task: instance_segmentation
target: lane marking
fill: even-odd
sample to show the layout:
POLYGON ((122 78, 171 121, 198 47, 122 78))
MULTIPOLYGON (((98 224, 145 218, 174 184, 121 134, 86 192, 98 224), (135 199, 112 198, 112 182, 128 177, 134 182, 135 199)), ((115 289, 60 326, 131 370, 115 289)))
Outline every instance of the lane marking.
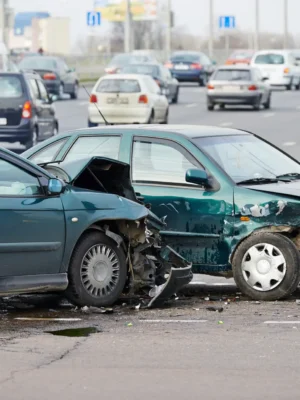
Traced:
POLYGON ((172 320, 162 319, 158 319, 156 320, 139 320, 139 322, 154 323, 204 323, 208 321, 206 320, 172 320))
POLYGON ((189 104, 184 107, 188 108, 192 108, 197 106, 197 103, 191 103, 193 104, 189 104))
POLYGON ((232 126, 234 124, 231 122, 222 122, 224 123, 220 123, 219 126, 226 127, 232 126))
POLYGON ((262 115, 266 118, 272 117, 276 114, 274 113, 269 113, 262 115))
POLYGON ((296 145, 296 142, 287 142, 283 143, 283 146, 292 146, 296 145))
POLYGON ((300 324, 300 323, 299 319, 298 321, 266 321, 263 323, 268 324, 300 324))

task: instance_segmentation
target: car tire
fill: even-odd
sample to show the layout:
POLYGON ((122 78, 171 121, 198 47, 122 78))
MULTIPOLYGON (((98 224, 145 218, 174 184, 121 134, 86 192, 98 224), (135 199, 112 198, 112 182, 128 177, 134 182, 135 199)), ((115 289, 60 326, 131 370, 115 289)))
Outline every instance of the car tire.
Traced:
POLYGON ((265 109, 270 109, 271 107, 271 93, 268 97, 268 98, 265 104, 263 105, 265 109))
POLYGON ((96 123, 91 122, 88 118, 88 126, 89 128, 96 127, 99 125, 96 123))
POLYGON ((256 111, 260 111, 261 101, 261 96, 259 96, 256 100, 254 104, 253 105, 253 109, 256 111))
POLYGON ((70 95, 72 100, 73 99, 77 99, 78 97, 78 92, 79 86, 77 82, 74 85, 73 91, 70 95))
POLYGON ((234 254, 232 262, 233 274, 235 281, 241 292, 254 300, 263 301, 272 301, 281 299, 286 297, 294 292, 299 284, 300 276, 300 258, 298 250, 292 241, 286 237, 280 234, 267 232, 260 232, 250 236, 241 243, 237 248, 234 254), (262 281, 265 283, 265 290, 263 290, 262 281), (267 268, 270 268, 270 272, 266 272, 267 268))
POLYGON ((23 144, 25 145, 26 150, 29 149, 34 146, 38 144, 38 128, 36 127, 34 127, 32 131, 31 138, 23 144))
POLYGON ((59 132, 58 124, 59 123, 55 122, 53 128, 52 136, 57 136, 59 132))
POLYGON ((224 110, 225 108, 225 104, 220 104, 219 107, 220 109, 224 110))
POLYGON ((214 109, 214 104, 210 103, 207 103, 207 110, 209 111, 213 111, 214 109))
POLYGON ((292 87, 292 84, 288 84, 290 85, 286 85, 286 90, 291 91, 292 87))
POLYGON ((152 110, 151 114, 147 123, 148 124, 154 124, 155 121, 155 117, 154 110, 152 110))
POLYGON ((169 107, 166 112, 166 114, 164 120, 161 124, 168 124, 169 111, 169 107))
POLYGON ((172 102, 173 104, 177 104, 178 103, 179 91, 179 86, 174 97, 172 100, 172 102))
POLYGON ((119 298, 122 293, 126 283, 127 277, 127 267, 126 258, 123 250, 111 239, 101 232, 91 232, 84 235, 76 246, 71 258, 68 272, 69 284, 65 294, 68 299, 74 304, 80 307, 86 306, 103 307, 113 305, 119 298))

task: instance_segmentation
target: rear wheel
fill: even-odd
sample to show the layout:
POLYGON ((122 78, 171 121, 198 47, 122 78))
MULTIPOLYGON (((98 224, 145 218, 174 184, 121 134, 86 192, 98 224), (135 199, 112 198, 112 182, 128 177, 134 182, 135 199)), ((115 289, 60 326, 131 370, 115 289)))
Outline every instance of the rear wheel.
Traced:
POLYGON ((89 128, 93 127, 97 127, 98 125, 98 124, 91 122, 88 118, 88 126, 89 128))
POLYGON ((59 98, 62 99, 64 95, 64 87, 63 83, 60 83, 59 90, 59 98))
POLYGON ((35 126, 32 132, 31 137, 28 141, 27 140, 24 144, 27 150, 34 146, 38 143, 38 130, 35 126))
POLYGON ((67 288, 66 295, 69 300, 76 305, 81 307, 86 306, 91 306, 100 307, 113 305, 119 298, 124 288, 127 277, 127 267, 125 254, 121 248, 112 240, 102 233, 98 232, 86 233, 76 246, 71 259, 68 273, 69 281, 69 287, 67 288))
POLYGON ((286 85, 286 88, 289 92, 292 88, 292 84, 288 84, 290 85, 286 85))
POLYGON ((78 92, 79 86, 78 88, 78 84, 77 81, 74 85, 73 92, 71 94, 71 99, 77 99, 78 97, 78 92))
POLYGON ((154 124, 155 119, 154 116, 154 110, 152 110, 151 114, 147 123, 148 124, 154 124))
POLYGON ((213 111, 214 109, 214 104, 210 102, 207 102, 207 110, 209 111, 213 111))
POLYGON ((268 97, 268 98, 265 104, 264 105, 265 110, 266 109, 270 109, 271 105, 271 93, 268 97))
POLYGON ((58 135, 58 124, 56 121, 53 128, 53 131, 52 136, 54 136, 58 135))
POLYGON ((261 101, 261 97, 259 96, 256 100, 254 104, 253 103, 253 108, 255 111, 259 111, 260 109, 261 101))
POLYGON ((179 91, 179 86, 174 97, 172 100, 172 102, 173 104, 177 104, 178 103, 179 91))

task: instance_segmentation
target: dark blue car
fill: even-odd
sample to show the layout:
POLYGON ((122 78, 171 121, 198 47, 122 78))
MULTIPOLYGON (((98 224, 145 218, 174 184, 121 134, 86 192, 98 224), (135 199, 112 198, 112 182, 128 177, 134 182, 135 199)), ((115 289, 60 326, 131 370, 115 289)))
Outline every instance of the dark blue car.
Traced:
POLYGON ((172 54, 170 61, 166 65, 169 69, 174 77, 180 82, 193 82, 197 83, 201 86, 205 86, 207 83, 210 76, 214 71, 214 62, 210 60, 210 58, 203 53, 199 52, 185 51, 179 51, 172 54))

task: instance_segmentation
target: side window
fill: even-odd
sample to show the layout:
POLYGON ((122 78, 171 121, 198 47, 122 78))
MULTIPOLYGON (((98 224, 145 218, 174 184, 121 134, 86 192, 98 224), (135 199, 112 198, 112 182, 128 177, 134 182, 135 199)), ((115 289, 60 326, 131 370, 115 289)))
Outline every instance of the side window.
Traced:
POLYGON ((27 81, 29 81, 29 87, 33 98, 35 99, 39 99, 40 97, 39 91, 38 87, 37 82, 35 79, 31 78, 27 81))
POLYGON ((53 161, 58 153, 66 142, 68 138, 64 138, 66 139, 59 140, 49 145, 36 153, 30 157, 29 156, 30 161, 31 161, 37 164, 42 163, 49 162, 53 161))
POLYGON ((86 158, 90 156, 98 156, 105 157, 118 160, 119 156, 119 151, 121 138, 118 136, 104 136, 85 136, 79 137, 66 155, 65 160, 77 160, 82 158, 86 158))
POLYGON ((167 184, 187 184, 185 179, 186 171, 191 168, 201 168, 197 162, 191 157, 187 151, 179 145, 169 141, 153 141, 145 139, 138 139, 134 141, 132 160, 132 178, 134 182, 147 182, 167 184))
POLYGON ((13 164, 5 160, 0 160, 0 196, 19 196, 17 197, 26 196, 36 196, 44 194, 37 178, 31 175, 27 172, 13 164))
POLYGON ((40 80, 37 80, 37 82, 40 94, 40 98, 45 101, 48 101, 49 99, 47 90, 44 85, 40 80))

